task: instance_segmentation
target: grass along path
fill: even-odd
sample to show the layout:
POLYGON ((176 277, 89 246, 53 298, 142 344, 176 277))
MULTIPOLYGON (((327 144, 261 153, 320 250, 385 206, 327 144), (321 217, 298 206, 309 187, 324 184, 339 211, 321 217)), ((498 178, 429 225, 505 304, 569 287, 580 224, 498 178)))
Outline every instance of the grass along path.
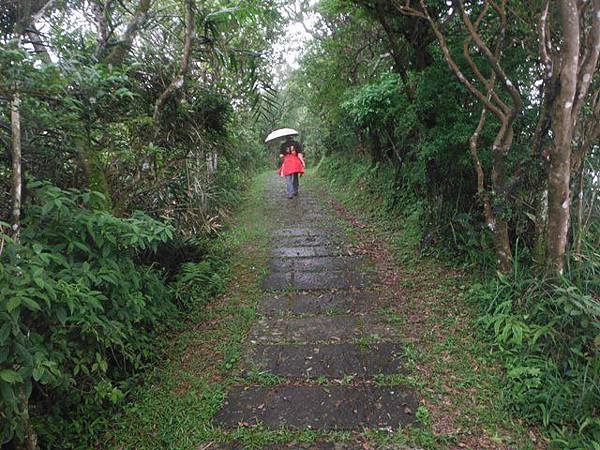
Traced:
MULTIPOLYGON (((467 278, 433 260, 422 259, 417 264, 401 265, 393 258, 394 240, 386 222, 368 220, 356 207, 351 213, 329 195, 326 188, 311 176, 302 180, 321 190, 323 198, 336 210, 355 254, 367 255, 375 262, 380 281, 375 289, 382 295, 376 307, 395 326, 403 331, 405 345, 403 356, 406 370, 402 374, 377 376, 373 383, 377 385, 411 385, 417 392, 422 405, 415 412, 422 426, 397 431, 377 430, 326 432, 310 429, 297 430, 283 429, 271 430, 259 425, 227 430, 214 425, 212 418, 219 411, 227 392, 234 384, 277 385, 284 381, 281 377, 262 371, 254 371, 241 378, 240 363, 243 343, 256 317, 256 306, 263 296, 261 284, 266 275, 269 241, 269 218, 274 212, 264 201, 264 187, 269 174, 257 178, 231 230, 224 234, 223 242, 233 256, 228 289, 225 294, 192 315, 189 328, 172 341, 164 364, 132 398, 123 415, 115 419, 115 428, 105 435, 98 447, 120 449, 315 448, 327 442, 348 445, 340 448, 384 449, 403 448, 499 448, 527 449, 544 447, 538 437, 511 419, 499 400, 502 375, 496 368, 488 348, 472 333, 474 314, 461 298, 467 278)), ((352 377, 336 380, 339 385, 353 384, 352 377)), ((326 383, 326 379, 315 379, 312 384, 326 383)), ((344 192, 336 192, 338 199, 344 200, 344 192)))
POLYGON ((267 243, 268 239, 265 226, 265 213, 262 200, 263 177, 258 177, 249 191, 242 207, 231 224, 231 228, 222 235, 222 244, 232 259, 228 277, 229 283, 226 293, 191 314, 188 327, 168 345, 163 366, 157 368, 145 385, 132 395, 132 400, 120 417, 115 418, 114 427, 104 437, 97 447, 105 449, 196 449, 202 443, 220 440, 220 435, 210 420, 220 406, 228 386, 236 381, 242 341, 255 317, 255 306, 261 296, 260 284, 265 275, 267 243))
POLYGON ((344 189, 335 182, 328 186, 324 180, 317 179, 323 191, 334 194, 330 204, 352 225, 349 230, 357 243, 355 251, 367 255, 375 261, 379 271, 380 291, 385 299, 383 308, 404 332, 407 340, 405 355, 409 369, 407 377, 398 377, 397 382, 410 384, 418 390, 423 407, 423 421, 429 434, 426 446, 430 448, 502 449, 529 449, 546 448, 547 442, 537 430, 531 429, 510 415, 502 400, 502 387, 505 376, 492 352, 491 346, 477 337, 477 310, 465 300, 470 281, 468 275, 433 258, 414 256, 415 245, 409 237, 412 231, 396 220, 372 213, 378 209, 377 200, 350 186, 344 189))

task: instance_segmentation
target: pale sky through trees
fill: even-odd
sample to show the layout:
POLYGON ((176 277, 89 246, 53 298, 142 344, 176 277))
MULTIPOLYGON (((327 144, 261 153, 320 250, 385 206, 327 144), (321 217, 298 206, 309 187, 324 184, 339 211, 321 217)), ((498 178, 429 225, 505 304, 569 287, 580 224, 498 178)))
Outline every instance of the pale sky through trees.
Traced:
MULTIPOLYGON (((281 38, 274 46, 274 56, 276 61, 281 61, 287 67, 282 67, 276 70, 278 80, 285 78, 285 74, 294 69, 299 67, 298 61, 312 36, 304 28, 313 29, 317 21, 318 17, 316 13, 309 12, 304 16, 304 25, 291 17, 285 28, 285 32, 281 38)), ((282 6, 281 13, 285 18, 289 16, 287 12, 282 6)), ((310 2, 311 7, 318 3, 314 0, 310 2)), ((301 2, 296 1, 296 7, 299 8, 301 2)))
MULTIPOLYGON (((310 30, 314 28, 318 18, 318 14, 311 12, 305 13, 304 24, 300 23, 288 14, 282 6, 281 13, 284 17, 289 17, 289 21, 286 25, 284 33, 279 40, 273 47, 273 56, 277 66, 281 61, 281 65, 274 68, 278 81, 285 79, 286 74, 299 67, 299 60, 303 51, 312 37, 306 30, 307 27, 310 30)), ((86 28, 92 30, 95 26, 79 11, 74 9, 66 24, 70 30, 74 30, 78 28, 86 28)), ((44 34, 48 34, 50 30, 49 24, 47 20, 41 19, 37 24, 38 29, 44 34)), ((56 55, 49 47, 49 54, 53 61, 56 62, 56 55)), ((315 6, 317 2, 314 0, 310 0, 310 7, 315 6)), ((295 7, 300 8, 300 3, 298 0, 295 7)))

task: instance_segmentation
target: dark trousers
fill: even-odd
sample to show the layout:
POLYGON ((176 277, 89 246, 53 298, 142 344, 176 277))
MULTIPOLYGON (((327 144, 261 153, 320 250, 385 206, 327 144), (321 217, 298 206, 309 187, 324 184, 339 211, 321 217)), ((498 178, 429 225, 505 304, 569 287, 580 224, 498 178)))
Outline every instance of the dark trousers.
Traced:
POLYGON ((288 197, 290 197, 298 195, 299 183, 299 173, 295 173, 290 175, 285 176, 286 182, 286 190, 288 197))

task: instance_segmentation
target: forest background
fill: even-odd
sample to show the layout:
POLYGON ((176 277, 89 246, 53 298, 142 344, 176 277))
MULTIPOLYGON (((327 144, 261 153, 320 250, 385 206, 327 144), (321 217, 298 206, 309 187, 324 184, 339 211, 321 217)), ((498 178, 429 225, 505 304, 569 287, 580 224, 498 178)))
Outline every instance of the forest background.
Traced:
POLYGON ((412 264, 429 254, 477 273, 469 296, 481 311, 481 338, 493 341, 506 370, 505 405, 525 421, 542 425, 555 443, 576 449, 600 445, 600 225, 599 219, 600 97, 600 0, 399 1, 367 0, 278 1, 172 0, 3 0, 0 12, 0 183, 0 264, 0 394, 1 442, 24 448, 63 448, 92 441, 157 357, 162 338, 190 310, 200 307, 224 287, 228 256, 218 245, 219 232, 252 174, 273 164, 261 140, 273 127, 293 125, 299 129, 318 174, 368 207, 374 216, 399 219, 398 261, 412 264), (291 23, 299 24, 310 38, 292 66, 274 56, 291 23))

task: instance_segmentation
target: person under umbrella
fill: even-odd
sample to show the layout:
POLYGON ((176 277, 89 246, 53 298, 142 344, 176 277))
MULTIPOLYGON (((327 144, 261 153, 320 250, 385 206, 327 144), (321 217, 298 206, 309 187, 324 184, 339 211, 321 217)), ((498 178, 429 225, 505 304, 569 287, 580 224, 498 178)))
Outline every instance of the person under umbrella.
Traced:
POLYGON ((281 176, 285 177, 286 185, 286 190, 288 199, 292 199, 293 197, 298 195, 299 185, 299 176, 304 173, 305 163, 303 157, 301 144, 294 140, 292 136, 287 136, 286 141, 280 146, 280 157, 282 161, 282 164, 279 172, 281 176))

